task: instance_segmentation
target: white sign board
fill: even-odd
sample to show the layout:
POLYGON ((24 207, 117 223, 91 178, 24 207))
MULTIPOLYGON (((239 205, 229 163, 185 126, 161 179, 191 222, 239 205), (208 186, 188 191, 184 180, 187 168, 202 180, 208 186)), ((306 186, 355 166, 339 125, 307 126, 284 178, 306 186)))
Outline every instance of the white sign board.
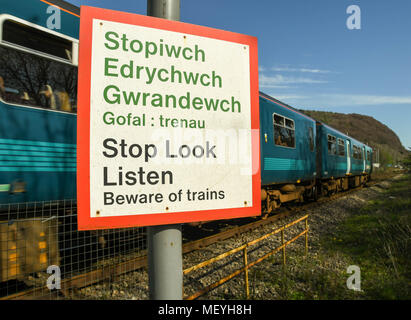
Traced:
POLYGON ((260 214, 259 140, 258 125, 257 43, 255 38, 218 30, 155 18, 87 7, 81 8, 79 79, 78 134, 78 187, 79 229, 90 229, 176 223, 219 219, 260 214))

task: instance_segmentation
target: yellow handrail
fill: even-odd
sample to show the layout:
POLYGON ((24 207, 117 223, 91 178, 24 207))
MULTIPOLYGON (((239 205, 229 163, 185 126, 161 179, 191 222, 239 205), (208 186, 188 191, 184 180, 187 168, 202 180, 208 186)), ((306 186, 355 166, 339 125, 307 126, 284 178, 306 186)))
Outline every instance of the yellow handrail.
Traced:
POLYGON ((183 299, 188 300, 192 300, 208 292, 231 279, 244 271, 245 273, 244 277, 245 281, 245 290, 247 298, 249 298, 248 269, 264 260, 278 251, 283 250, 283 264, 285 267, 286 261, 286 252, 285 250, 286 246, 293 242, 303 235, 305 235, 305 253, 307 256, 308 250, 308 219, 309 215, 306 215, 286 225, 271 232, 234 249, 230 250, 215 257, 183 270, 183 274, 186 275, 191 272, 223 259, 242 250, 243 252, 243 259, 244 267, 239 269, 227 276, 197 292, 183 299), (274 249, 260 258, 248 264, 247 252, 247 248, 279 232, 281 232, 282 245, 274 249), (305 229, 292 239, 284 242, 284 232, 285 230, 303 220, 305 220, 305 229))

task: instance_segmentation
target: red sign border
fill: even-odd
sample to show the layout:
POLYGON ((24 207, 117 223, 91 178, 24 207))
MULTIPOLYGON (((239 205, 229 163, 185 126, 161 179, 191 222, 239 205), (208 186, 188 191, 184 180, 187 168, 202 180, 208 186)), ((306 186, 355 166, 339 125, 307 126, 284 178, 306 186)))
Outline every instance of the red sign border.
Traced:
POLYGON ((92 25, 93 19, 98 19, 165 30, 239 43, 249 46, 250 58, 250 87, 251 109, 251 129, 259 134, 259 102, 258 79, 258 53, 257 38, 245 35, 212 28, 147 16, 86 6, 81 6, 80 19, 79 54, 77 134, 77 196, 78 218, 78 230, 90 230, 146 226, 194 222, 236 218, 261 215, 261 187, 260 164, 260 135, 252 134, 252 161, 253 173, 252 180, 253 206, 237 208, 163 213, 120 216, 121 217, 90 217, 90 102, 92 43, 92 25))

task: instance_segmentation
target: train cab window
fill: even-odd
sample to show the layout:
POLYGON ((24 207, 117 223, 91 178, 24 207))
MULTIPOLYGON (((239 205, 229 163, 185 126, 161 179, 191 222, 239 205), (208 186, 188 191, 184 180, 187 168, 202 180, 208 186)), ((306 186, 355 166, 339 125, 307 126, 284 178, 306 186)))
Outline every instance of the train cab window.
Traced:
POLYGON ((370 155, 370 151, 368 149, 367 154, 367 161, 370 161, 371 159, 370 155))
POLYGON ((43 35, 46 33, 7 19, 3 24, 3 35, 0 47, 0 99, 7 103, 74 113, 77 108, 77 67, 69 61, 72 49, 71 42, 52 35, 43 35))
POLYGON ((277 114, 273 114, 274 132, 274 141, 276 145, 291 148, 295 148, 295 125, 293 120, 289 119, 277 114))
POLYGON ((310 151, 314 151, 314 136, 313 129, 314 128, 310 127, 308 129, 308 134, 310 147, 310 151))
POLYGON ((339 138, 338 141, 338 155, 341 156, 345 156, 345 145, 344 140, 339 138))
POLYGON ((72 60, 73 52, 73 42, 68 40, 40 30, 24 24, 11 20, 6 20, 3 22, 2 37, 2 41, 8 43, 21 47, 50 55, 70 61, 72 60))
POLYGON ((336 155, 337 153, 336 141, 336 137, 332 136, 333 135, 328 135, 328 153, 332 155, 336 155))

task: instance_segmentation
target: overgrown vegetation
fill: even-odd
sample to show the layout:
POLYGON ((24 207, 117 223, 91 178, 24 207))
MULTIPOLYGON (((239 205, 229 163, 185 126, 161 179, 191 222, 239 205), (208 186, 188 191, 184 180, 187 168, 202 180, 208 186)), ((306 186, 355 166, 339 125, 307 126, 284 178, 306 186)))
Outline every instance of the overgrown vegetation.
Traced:
POLYGON ((405 173, 407 169, 402 169, 390 167, 388 167, 383 168, 374 168, 372 174, 372 181, 377 182, 385 181, 391 179, 400 173, 405 173))
POLYGON ((342 241, 335 242, 331 239, 325 239, 324 246, 328 252, 339 252, 350 257, 351 261, 361 267, 362 291, 363 298, 380 299, 411 299, 411 293, 411 176, 408 175, 399 181, 393 184, 381 198, 369 202, 359 213, 346 220, 337 230, 336 237, 342 241))
POLYGON ((409 171, 411 171, 411 156, 410 156, 406 158, 402 161, 402 165, 409 171))
POLYGON ((319 239, 319 249, 309 253, 308 258, 304 258, 301 254, 290 254, 285 272, 270 273, 263 271, 255 271, 258 278, 273 289, 274 295, 269 298, 278 299, 411 299, 411 175, 407 174, 395 182, 375 200, 370 201, 361 209, 355 212, 340 224, 333 233, 319 239), (361 272, 361 291, 355 291, 347 288, 347 278, 351 275, 346 271, 349 265, 355 265, 359 267, 361 272))

